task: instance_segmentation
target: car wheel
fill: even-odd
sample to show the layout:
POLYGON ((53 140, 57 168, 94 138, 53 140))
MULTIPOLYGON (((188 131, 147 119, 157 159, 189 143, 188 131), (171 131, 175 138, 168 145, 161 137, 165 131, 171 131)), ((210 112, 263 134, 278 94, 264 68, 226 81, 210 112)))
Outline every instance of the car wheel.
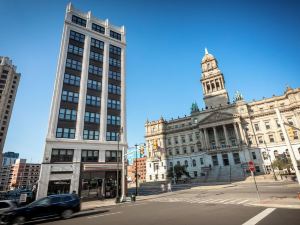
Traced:
POLYGON ((64 219, 68 219, 72 217, 73 211, 70 209, 66 209, 68 210, 64 210, 61 215, 62 218, 64 219))
POLYGON ((25 217, 19 216, 13 220, 12 225, 23 225, 25 222, 25 217))

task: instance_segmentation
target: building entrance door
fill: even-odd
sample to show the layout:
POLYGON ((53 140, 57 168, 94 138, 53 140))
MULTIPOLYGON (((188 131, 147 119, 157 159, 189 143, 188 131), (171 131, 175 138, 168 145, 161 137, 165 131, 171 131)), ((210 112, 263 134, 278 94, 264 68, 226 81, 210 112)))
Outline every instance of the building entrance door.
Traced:
POLYGON ((223 161, 223 165, 226 166, 230 165, 229 164, 228 154, 222 154, 223 161))

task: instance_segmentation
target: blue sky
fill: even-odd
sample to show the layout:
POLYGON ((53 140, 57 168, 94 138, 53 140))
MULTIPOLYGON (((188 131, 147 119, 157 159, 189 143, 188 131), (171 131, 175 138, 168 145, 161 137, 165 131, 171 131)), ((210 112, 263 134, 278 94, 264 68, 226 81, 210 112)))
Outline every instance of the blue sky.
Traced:
MULTIPOLYGON (((144 141, 144 124, 147 118, 151 120, 158 119, 161 115, 168 119, 189 114, 191 103, 196 100, 200 108, 204 107, 202 91, 200 83, 200 63, 203 56, 205 46, 218 60, 220 69, 224 74, 227 88, 231 101, 235 91, 240 90, 247 101, 282 94, 287 84, 293 87, 300 87, 299 73, 300 69, 300 1, 266 1, 212 1, 191 1, 187 0, 145 1, 138 0, 126 1, 105 0, 81 1, 72 1, 75 7, 83 11, 91 10, 96 17, 104 19, 108 18, 113 25, 125 25, 127 34, 127 106, 128 142, 130 146, 144 141)), ((12 116, 4 150, 20 152, 20 156, 39 163, 43 154, 56 68, 62 32, 65 9, 68 1, 60 0, 42 1, 0 0, 0 19, 1 23, 0 44, 0 55, 9 56, 22 75, 12 116)))

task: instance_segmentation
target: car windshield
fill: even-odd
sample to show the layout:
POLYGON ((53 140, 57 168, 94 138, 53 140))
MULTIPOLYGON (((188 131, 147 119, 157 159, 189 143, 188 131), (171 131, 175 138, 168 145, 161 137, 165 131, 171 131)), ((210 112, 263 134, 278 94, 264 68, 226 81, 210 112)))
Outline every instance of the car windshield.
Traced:
POLYGON ((31 207, 39 206, 48 205, 50 204, 50 201, 48 197, 44 198, 43 198, 34 202, 28 205, 31 207))

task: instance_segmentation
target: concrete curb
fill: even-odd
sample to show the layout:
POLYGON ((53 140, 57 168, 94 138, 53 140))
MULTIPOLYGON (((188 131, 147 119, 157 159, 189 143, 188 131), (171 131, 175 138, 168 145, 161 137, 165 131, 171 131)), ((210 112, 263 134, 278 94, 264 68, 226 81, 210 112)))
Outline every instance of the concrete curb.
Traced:
POLYGON ((260 207, 273 208, 278 208, 293 209, 300 209, 300 205, 285 205, 279 204, 265 203, 267 204, 261 203, 252 203, 254 204, 249 204, 247 205, 260 207))

